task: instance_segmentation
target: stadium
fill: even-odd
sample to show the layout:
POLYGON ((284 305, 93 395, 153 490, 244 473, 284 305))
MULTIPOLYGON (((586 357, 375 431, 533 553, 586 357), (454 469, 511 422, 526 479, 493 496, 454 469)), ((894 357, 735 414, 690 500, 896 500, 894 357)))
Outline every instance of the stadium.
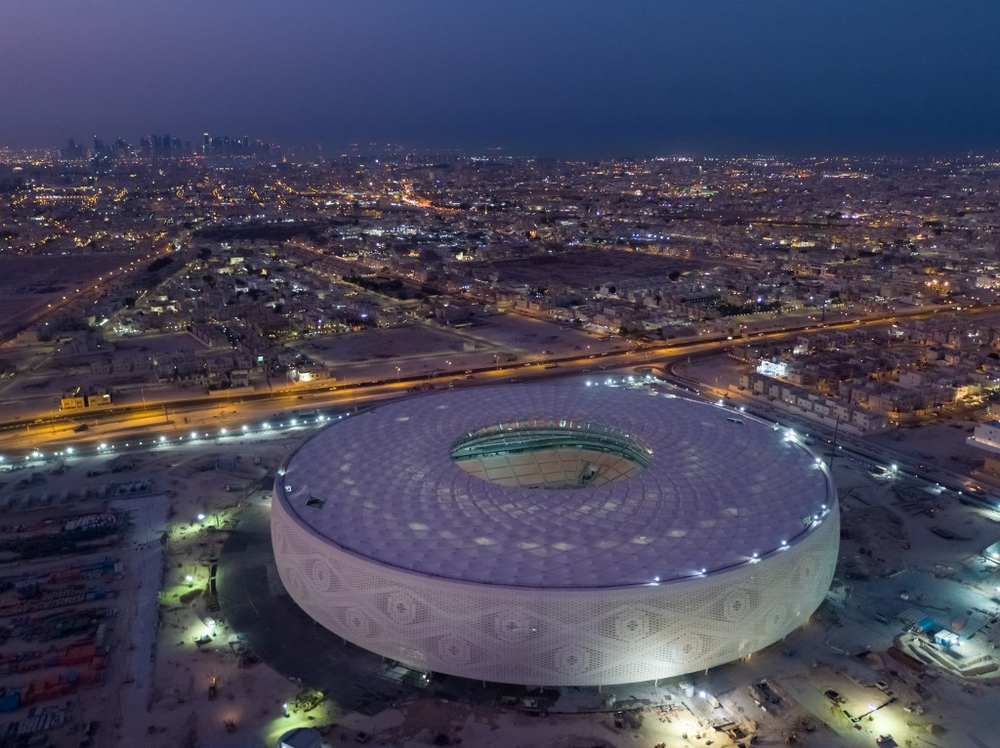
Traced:
POLYGON ((574 386, 516 385, 448 391, 397 401, 339 421, 304 442, 280 467, 271 508, 271 534, 278 574, 293 600, 318 623, 354 644, 415 669, 488 681, 529 685, 606 685, 653 680, 703 670, 742 658, 785 637, 805 621, 824 600, 838 559, 839 521, 836 491, 825 466, 794 435, 731 409, 643 390, 574 386))

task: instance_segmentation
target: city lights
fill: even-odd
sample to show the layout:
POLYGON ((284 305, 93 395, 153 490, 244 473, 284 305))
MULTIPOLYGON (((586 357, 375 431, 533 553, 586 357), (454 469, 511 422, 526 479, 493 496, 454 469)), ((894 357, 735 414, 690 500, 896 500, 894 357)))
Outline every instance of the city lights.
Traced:
MULTIPOLYGON (((40 715, 76 740, 112 742, 148 732, 153 743, 183 744, 185 721, 173 719, 170 672, 212 687, 197 713, 203 743, 237 729, 243 742, 277 745, 289 731, 317 728, 331 741, 412 741, 407 722, 379 735, 336 692, 316 711, 302 705, 317 676, 307 662, 278 678, 269 656, 290 641, 369 650, 378 678, 343 685, 396 695, 452 693, 452 677, 533 687, 503 708, 555 714, 581 704, 600 713, 575 717, 655 744, 795 742, 816 728, 832 741, 895 745, 989 735, 989 682, 996 672, 990 627, 1000 614, 1000 341, 1000 266, 995 255, 1000 160, 994 152, 951 148, 949 157, 902 154, 919 133, 893 132, 902 155, 552 157, 517 156, 517 126, 490 151, 441 148, 432 152, 362 138, 356 144, 278 145, 253 136, 199 133, 144 133, 0 149, 0 281, 9 313, 0 320, 1 470, 12 645, 26 663, 9 677, 2 707, 22 727, 40 715), (303 612, 246 632, 247 613, 295 603, 303 612), (955 694, 975 693, 983 708, 974 715, 955 694)), ((440 701, 440 739, 475 744, 484 732, 440 701)), ((78 60, 81 97, 101 79, 78 60)), ((471 95, 492 96, 491 76, 480 71, 471 95)), ((657 149, 705 148, 667 134, 657 149)), ((59 44, 46 48, 49 69, 62 59, 59 44)))

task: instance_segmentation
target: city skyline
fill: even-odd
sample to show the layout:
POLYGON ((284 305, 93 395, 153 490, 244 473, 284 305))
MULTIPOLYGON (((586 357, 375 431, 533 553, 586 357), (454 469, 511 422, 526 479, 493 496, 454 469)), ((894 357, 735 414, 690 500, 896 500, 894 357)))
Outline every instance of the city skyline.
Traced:
POLYGON ((988 34, 1000 19, 996 5, 978 2, 947 14, 925 2, 868 4, 720 3, 692 8, 642 2, 614 9, 595 3, 534 7, 524 3, 472 8, 446 1, 424 8, 393 2, 327 7, 298 2, 278 10, 222 2, 207 8, 184 1, 167 14, 108 0, 81 6, 61 1, 41 7, 17 2, 0 9, 0 61, 8 72, 0 82, 0 98, 14 114, 0 124, 0 142, 13 147, 51 147, 71 137, 137 140, 141 135, 164 130, 194 139, 204 132, 246 133, 285 144, 341 146, 351 142, 398 142, 414 148, 496 149, 512 155, 583 157, 776 153, 793 155, 950 153, 1000 148, 1000 103, 986 93, 1000 86, 1000 61, 988 34))

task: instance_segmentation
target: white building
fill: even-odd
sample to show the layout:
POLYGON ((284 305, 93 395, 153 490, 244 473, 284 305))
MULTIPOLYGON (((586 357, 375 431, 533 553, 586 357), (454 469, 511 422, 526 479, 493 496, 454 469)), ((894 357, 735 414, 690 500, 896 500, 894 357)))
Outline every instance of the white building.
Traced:
POLYGON ((968 444, 981 450, 984 454, 984 472, 995 477, 1000 477, 1000 420, 993 420, 976 426, 973 435, 966 440, 968 444))
POLYGON ((353 643, 414 668, 482 680, 537 685, 594 685, 644 681, 706 669, 746 656, 781 639, 804 622, 824 599, 834 573, 839 543, 837 493, 824 465, 806 447, 766 423, 721 407, 644 392, 580 386, 519 386, 458 390, 401 400, 341 421, 306 441, 280 469, 272 505, 272 537, 278 572, 291 597, 319 623, 353 643))

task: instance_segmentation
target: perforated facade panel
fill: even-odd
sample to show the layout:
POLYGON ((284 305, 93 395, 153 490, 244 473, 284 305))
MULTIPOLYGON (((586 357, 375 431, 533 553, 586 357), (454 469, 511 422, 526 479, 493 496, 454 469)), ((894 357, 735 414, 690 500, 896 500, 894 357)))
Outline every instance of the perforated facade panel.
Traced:
POLYGON ((272 507, 272 537, 279 575, 294 600, 322 625, 358 645, 415 668, 478 679, 536 685, 594 685, 641 681, 696 671, 740 658, 785 636, 804 621, 825 598, 838 556, 839 519, 835 488, 822 464, 801 444, 760 421, 707 404, 640 393, 542 385, 451 392, 389 404, 320 432, 293 454, 279 472, 272 507), (503 485, 463 471, 450 456, 451 447, 478 429, 534 419, 551 425, 570 418, 635 438, 651 456, 643 469, 580 488, 503 485))
POLYGON ((533 685, 595 685, 645 681, 706 669, 743 657, 786 636, 805 621, 824 599, 833 575, 839 543, 839 517, 836 508, 802 541, 759 561, 720 574, 654 585, 598 589, 540 589, 503 587, 435 578, 378 564, 328 544, 291 517, 280 500, 272 503, 272 534, 279 575, 294 600, 321 625, 364 648, 423 671, 442 672, 474 679, 533 685))

